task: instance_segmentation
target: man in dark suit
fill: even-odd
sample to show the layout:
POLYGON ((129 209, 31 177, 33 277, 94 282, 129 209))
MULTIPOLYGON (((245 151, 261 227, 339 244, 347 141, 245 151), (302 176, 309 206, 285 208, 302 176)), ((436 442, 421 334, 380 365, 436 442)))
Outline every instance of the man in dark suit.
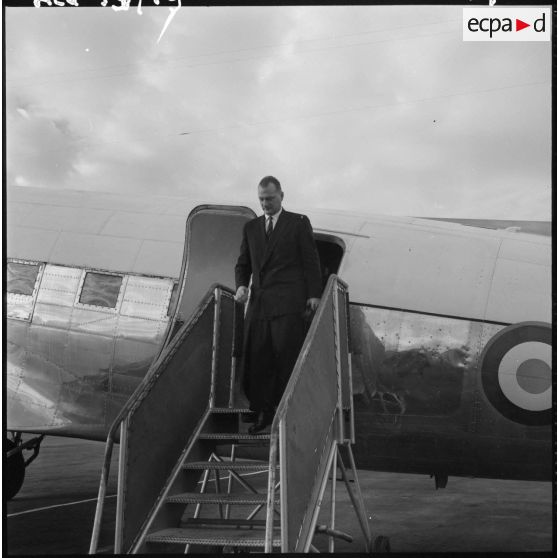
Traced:
POLYGON ((320 263, 310 222, 306 216, 285 211, 282 207, 283 193, 279 181, 270 175, 260 181, 258 188, 259 201, 265 214, 250 221, 244 227, 240 253, 235 269, 236 287, 236 300, 245 304, 248 299, 248 285, 252 277, 251 297, 246 316, 244 351, 244 369, 243 386, 250 403, 251 415, 246 419, 256 422, 250 429, 251 434, 262 430, 272 422, 275 409, 281 398, 303 343, 306 331, 304 316, 317 308, 322 290, 320 263))

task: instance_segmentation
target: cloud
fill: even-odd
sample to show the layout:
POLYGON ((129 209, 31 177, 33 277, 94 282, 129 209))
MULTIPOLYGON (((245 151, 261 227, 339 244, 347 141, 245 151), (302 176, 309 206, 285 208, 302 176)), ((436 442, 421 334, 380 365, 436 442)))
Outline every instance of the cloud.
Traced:
POLYGON ((7 136, 7 171, 8 181, 23 185, 58 187, 65 188, 72 179, 74 158, 80 153, 79 136, 72 128, 71 122, 55 109, 47 110, 42 106, 20 98, 8 99, 6 124, 7 136))
POLYGON ((391 214, 507 218, 550 218, 550 85, 518 86, 550 82, 549 44, 501 44, 463 43, 461 36, 461 7, 354 6, 224 7, 181 7, 158 44, 157 39, 168 16, 168 8, 144 8, 141 16, 135 9, 116 13, 109 8, 45 9, 6 8, 6 44, 8 179, 53 188, 99 189, 134 194, 153 193, 252 201, 260 176, 275 174, 283 181, 289 206, 317 206, 391 214))
POLYGON ((16 110, 23 118, 27 119, 31 118, 29 116, 29 113, 23 108, 22 107, 18 107, 16 110))

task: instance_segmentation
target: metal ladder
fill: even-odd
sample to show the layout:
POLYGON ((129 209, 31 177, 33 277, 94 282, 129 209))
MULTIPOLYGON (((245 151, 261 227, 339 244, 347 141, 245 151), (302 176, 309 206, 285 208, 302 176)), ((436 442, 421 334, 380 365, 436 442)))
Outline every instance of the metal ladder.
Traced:
MULTIPOLYGON (((249 434, 243 431, 239 416, 245 409, 213 408, 208 414, 188 454, 197 456, 193 461, 185 454, 154 516, 134 550, 141 553, 190 552, 209 551, 218 552, 238 550, 273 551, 282 550, 281 527, 280 465, 276 465, 275 480, 270 481, 269 461, 239 459, 234 456, 243 450, 269 449, 271 433, 249 434), (266 534, 266 519, 270 509, 272 520, 271 535, 266 534), (226 457, 218 449, 228 450, 226 457), (200 455, 208 455, 207 459, 199 460, 200 455)), ((351 453, 349 453, 356 491, 351 487, 347 469, 338 451, 333 451, 326 478, 330 482, 332 509, 329 524, 316 524, 309 549, 315 551, 314 538, 322 535, 329 536, 328 549, 334 552, 334 538, 340 538, 352 542, 352 536, 335 529, 335 500, 337 467, 346 485, 354 506, 364 513, 351 453)), ((319 505, 322 504, 326 489, 325 482, 319 494, 319 505)), ((365 522, 361 526, 368 542, 370 535, 365 522)), ((313 510, 317 517, 319 506, 313 510)), ((359 520, 366 518, 357 513, 359 520)))
MULTIPOLYGON (((331 276, 269 432, 250 435, 239 417, 248 410, 234 407, 235 361, 233 354, 235 315, 231 292, 219 286, 208 294, 189 323, 182 327, 169 346, 154 363, 152 372, 115 422, 109 435, 106 454, 108 463, 118 425, 120 429, 120 462, 114 551, 134 553, 243 550, 294 552, 316 551, 315 537, 327 535, 327 550, 334 551, 335 537, 351 540, 351 536, 336 530, 336 482, 338 469, 347 489, 364 537, 366 551, 370 551, 371 537, 351 448, 354 436, 349 346, 348 293, 346 285, 335 276, 331 276), (152 452, 146 452, 151 434, 143 431, 155 409, 172 421, 176 413, 175 406, 180 401, 188 406, 179 422, 186 432, 152 452), (184 381, 180 355, 190 357, 197 350, 195 365, 205 361, 211 372, 188 376, 187 396, 175 392, 184 381), (317 524, 328 484, 330 488, 330 514, 326 524, 317 524), (208 330, 213 331, 211 349, 200 349, 200 340, 208 337, 208 330), (161 464, 156 459, 157 451, 161 456, 161 464)), ((108 469, 104 467, 90 552, 96 553, 108 469)), ((174 418, 173 429, 181 432, 174 418)))
MULTIPOLYGON (((146 527, 143 536, 134 547, 134 552, 147 553, 182 552, 187 551, 198 552, 202 546, 206 550, 221 551, 228 548, 264 550, 265 544, 269 462, 261 460, 237 459, 235 454, 238 450, 269 451, 270 433, 251 435, 241 428, 240 414, 248 410, 231 408, 212 408, 208 412, 190 446, 175 471, 159 507, 146 527)), ((275 548, 280 548, 281 541, 278 521, 275 522, 271 544, 275 548)), ((273 505, 279 505, 279 494, 274 490, 273 505)))

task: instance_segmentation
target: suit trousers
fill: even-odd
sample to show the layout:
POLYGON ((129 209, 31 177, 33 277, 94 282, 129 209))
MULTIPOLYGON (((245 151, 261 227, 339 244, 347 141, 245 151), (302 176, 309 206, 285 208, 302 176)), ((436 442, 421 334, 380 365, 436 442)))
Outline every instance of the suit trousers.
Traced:
POLYGON ((249 327, 245 358, 243 385, 245 393, 250 402, 250 409, 255 412, 266 411, 273 411, 280 401, 287 384, 305 338, 306 330, 306 323, 301 315, 297 313, 284 315, 269 319, 252 319, 249 327))

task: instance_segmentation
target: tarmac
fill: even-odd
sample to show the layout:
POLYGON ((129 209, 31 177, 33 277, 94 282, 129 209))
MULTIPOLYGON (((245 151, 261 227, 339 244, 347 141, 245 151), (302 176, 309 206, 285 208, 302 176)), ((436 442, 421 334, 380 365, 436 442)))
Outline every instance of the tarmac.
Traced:
MULTIPOLYGON (((554 549, 553 530, 554 521, 553 486, 551 482, 532 482, 449 477, 447 488, 436 490, 433 479, 426 476, 368 471, 359 471, 358 475, 373 536, 383 535, 389 538, 392 553, 455 553, 459 552, 498 553, 536 552, 551 555, 554 549)), ((86 554, 89 548, 104 452, 104 443, 65 438, 47 437, 43 442, 39 456, 27 469, 23 487, 12 501, 5 503, 4 549, 11 555, 45 555, 86 554)), ((336 528, 351 535, 353 543, 335 540, 335 552, 365 552, 364 538, 344 484, 338 481, 336 495, 336 528)), ((113 459, 100 548, 105 553, 111 553, 112 547, 116 494, 116 459, 113 459)), ((329 514, 329 498, 326 494, 319 523, 325 523, 329 514)), ((320 550, 327 550, 327 538, 321 537, 320 550)))

